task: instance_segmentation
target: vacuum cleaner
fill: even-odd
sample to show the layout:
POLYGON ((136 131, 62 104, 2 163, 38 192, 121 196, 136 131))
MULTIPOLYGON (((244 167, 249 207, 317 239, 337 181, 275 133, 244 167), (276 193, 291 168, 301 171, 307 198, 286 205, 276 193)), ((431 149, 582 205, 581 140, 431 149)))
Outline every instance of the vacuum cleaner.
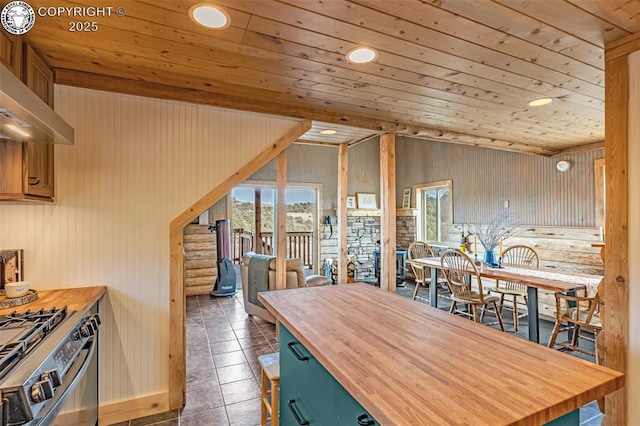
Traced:
POLYGON ((230 223, 227 218, 222 220, 217 220, 215 224, 209 228, 212 232, 215 228, 217 240, 217 264, 218 274, 212 290, 210 293, 211 296, 232 296, 237 293, 236 276, 237 276, 231 256, 231 240, 230 223))

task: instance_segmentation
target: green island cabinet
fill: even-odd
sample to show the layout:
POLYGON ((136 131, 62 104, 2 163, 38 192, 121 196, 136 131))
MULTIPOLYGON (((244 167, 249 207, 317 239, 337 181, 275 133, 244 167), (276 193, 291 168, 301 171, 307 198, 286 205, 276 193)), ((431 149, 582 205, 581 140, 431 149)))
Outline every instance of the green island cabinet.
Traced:
POLYGON ((279 338, 280 364, 280 424, 284 426, 322 425, 327 426, 356 425, 369 426, 380 425, 373 418, 337 381, 304 346, 280 323, 279 338))
POLYGON ((579 426, 579 407, 624 386, 624 374, 508 334, 365 284, 357 284, 322 286, 259 293, 258 298, 276 317, 279 324, 280 388, 279 408, 281 424, 285 426, 310 425, 340 426, 344 425, 419 426, 463 425, 484 426, 516 425, 529 426, 579 426))
MULTIPOLYGON (((349 426, 353 425, 364 426, 380 425, 337 381, 287 328, 280 324, 279 335, 280 369, 280 425, 285 426, 321 426, 349 426)), ((575 410, 544 425, 546 426, 579 426, 579 410, 575 410)))

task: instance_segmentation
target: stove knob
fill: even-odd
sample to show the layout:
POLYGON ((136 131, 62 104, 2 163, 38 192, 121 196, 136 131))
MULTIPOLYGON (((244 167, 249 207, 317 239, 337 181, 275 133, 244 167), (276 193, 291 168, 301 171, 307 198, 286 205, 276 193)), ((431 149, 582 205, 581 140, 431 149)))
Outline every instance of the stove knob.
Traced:
POLYGON ((62 381, 56 369, 51 370, 47 371, 41 375, 41 380, 49 380, 54 388, 59 387, 62 383, 62 381))
POLYGON ((82 337, 87 338, 92 336, 95 334, 95 330, 91 321, 90 318, 86 318, 83 323, 80 327, 80 332, 82 336, 82 337))
POLYGON ((91 328, 86 325, 88 324, 83 324, 85 325, 80 326, 79 330, 82 337, 87 338, 91 336, 91 334, 89 330, 91 328))
POLYGON ((95 330, 99 329, 98 328, 101 323, 99 318, 97 314, 95 315, 93 315, 90 319, 91 323, 95 330))
POLYGON ((53 397, 54 390, 52 384, 49 380, 42 380, 37 382, 32 386, 31 391, 31 398, 33 402, 38 403, 42 402, 53 397))

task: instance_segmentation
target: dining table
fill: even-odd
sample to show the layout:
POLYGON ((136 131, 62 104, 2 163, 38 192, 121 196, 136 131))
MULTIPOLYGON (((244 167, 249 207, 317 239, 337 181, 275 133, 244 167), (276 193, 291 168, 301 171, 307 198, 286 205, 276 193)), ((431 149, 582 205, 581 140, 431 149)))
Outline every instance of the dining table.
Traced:
MULTIPOLYGON (((564 271, 548 268, 537 268, 501 265, 499 268, 482 265, 477 267, 478 273, 483 278, 507 281, 527 286, 528 332, 528 340, 539 343, 540 334, 539 327, 538 290, 565 293, 573 296, 578 291, 597 287, 603 276, 580 273, 564 271)), ((430 270, 431 283, 436 283, 437 274, 442 268, 441 257, 428 257, 408 260, 407 262, 430 270)), ((430 305, 438 308, 437 285, 430 285, 430 305)))

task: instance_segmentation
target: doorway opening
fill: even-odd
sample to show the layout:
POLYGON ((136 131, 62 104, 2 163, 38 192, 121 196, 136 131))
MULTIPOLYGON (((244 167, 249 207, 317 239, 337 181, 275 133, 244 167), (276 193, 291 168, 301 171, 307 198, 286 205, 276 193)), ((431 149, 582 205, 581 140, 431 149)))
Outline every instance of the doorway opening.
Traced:
MULTIPOLYGON (((275 220, 275 208, 277 188, 275 183, 254 183, 248 182, 235 188, 231 191, 231 222, 233 230, 232 244, 234 261, 240 264, 243 254, 249 251, 270 255, 276 253, 276 238, 274 238, 275 220)), ((286 246, 287 258, 299 258, 309 273, 316 272, 319 255, 318 235, 319 227, 320 186, 305 184, 289 184, 285 190, 286 208, 286 246)))

